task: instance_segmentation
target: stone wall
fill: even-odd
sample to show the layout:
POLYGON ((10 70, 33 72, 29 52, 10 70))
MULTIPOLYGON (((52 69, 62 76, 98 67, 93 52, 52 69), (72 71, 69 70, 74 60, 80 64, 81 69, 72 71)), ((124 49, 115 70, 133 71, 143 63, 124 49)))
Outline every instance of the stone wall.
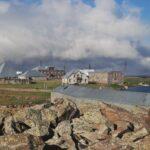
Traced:
POLYGON ((118 71, 111 71, 113 72, 109 72, 109 80, 108 78, 109 82, 109 83, 113 84, 111 83, 118 83, 116 84, 121 83, 124 81, 124 76, 122 72, 118 71))
POLYGON ((90 73, 89 78, 89 82, 97 83, 108 84, 108 73, 106 72, 100 72, 96 73, 97 72, 93 73, 90 73))
POLYGON ((91 103, 97 103, 95 102, 99 103, 101 101, 97 99, 94 99, 90 100, 92 99, 82 98, 78 98, 71 96, 59 93, 55 92, 51 92, 51 100, 52 104, 56 99, 62 99, 60 98, 65 99, 67 99, 75 102, 80 104, 81 103, 85 102, 86 104, 86 102, 91 103))
POLYGON ((123 73, 119 71, 113 71, 109 72, 98 72, 90 73, 89 80, 89 82, 94 83, 106 84, 119 83, 123 82, 124 78, 123 73))

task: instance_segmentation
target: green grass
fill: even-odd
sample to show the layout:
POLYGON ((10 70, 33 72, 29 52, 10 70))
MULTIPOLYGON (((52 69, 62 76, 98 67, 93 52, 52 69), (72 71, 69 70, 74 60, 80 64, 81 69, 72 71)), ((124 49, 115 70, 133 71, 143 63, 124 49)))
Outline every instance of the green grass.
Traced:
POLYGON ((61 81, 59 80, 52 80, 50 81, 41 81, 31 84, 0 84, 0 88, 2 88, 2 90, 0 90, 0 105, 16 105, 32 103, 33 104, 38 104, 43 103, 50 99, 50 97, 51 93, 45 92, 37 92, 29 91, 31 92, 17 91, 9 91, 4 88, 23 89, 46 89, 51 90, 61 85, 61 81), (45 88, 46 87, 48 88, 45 88))
POLYGON ((0 105, 14 105, 27 104, 29 103, 34 104, 38 104, 43 103, 50 99, 50 97, 51 93, 45 92, 21 92, 17 91, 19 92, 10 91, 0 90, 0 105))
POLYGON ((117 84, 113 84, 107 85, 95 83, 93 84, 87 84, 82 86, 92 88, 99 89, 100 87, 104 88, 102 87, 106 88, 119 89, 121 88, 121 86, 117 84))
POLYGON ((137 86, 138 84, 142 82, 142 83, 146 84, 150 84, 150 77, 144 77, 146 78, 142 77, 125 77, 124 82, 129 86, 137 86))
POLYGON ((59 80, 52 80, 50 81, 39 81, 35 83, 29 84, 0 84, 0 88, 15 88, 30 89, 46 89, 47 86, 47 89, 53 89, 60 85, 61 85, 61 81, 59 80))

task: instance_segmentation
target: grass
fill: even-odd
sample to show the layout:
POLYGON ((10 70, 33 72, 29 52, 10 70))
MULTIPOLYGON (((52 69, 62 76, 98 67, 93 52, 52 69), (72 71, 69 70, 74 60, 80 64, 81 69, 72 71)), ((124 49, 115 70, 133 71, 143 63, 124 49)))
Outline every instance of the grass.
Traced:
POLYGON ((121 87, 121 86, 117 84, 113 84, 107 85, 95 83, 96 84, 91 84, 83 85, 83 86, 91 88, 99 89, 100 87, 104 88, 103 87, 107 88, 118 89, 122 88, 121 87))
POLYGON ((60 85, 61 85, 61 81, 59 80, 52 80, 50 81, 39 81, 35 83, 29 84, 0 84, 0 88, 15 88, 30 89, 53 89, 60 85))
POLYGON ((127 84, 125 85, 132 86, 138 86, 138 84, 142 82, 142 83, 147 84, 149 84, 150 86, 150 77, 125 77, 124 82, 127 84))
POLYGON ((19 92, 10 91, 0 90, 0 104, 3 105, 13 105, 28 104, 28 103, 37 104, 43 103, 50 99, 50 97, 51 93, 45 92, 21 92, 17 91, 19 92))
POLYGON ((39 81, 33 84, 0 84, 0 89, 1 87, 0 94, 0 105, 16 105, 32 103, 33 104, 38 104, 46 102, 50 97, 51 93, 45 92, 33 92, 32 89, 46 89, 51 90, 61 85, 61 81, 59 80, 52 80, 50 81, 39 81), (27 92, 23 91, 19 91, 19 89, 16 93, 16 91, 9 91, 4 88, 22 89, 31 89, 31 91, 27 92))
MULTIPOLYGON (((50 81, 40 81, 33 84, 0 84, 0 88, 2 88, 2 90, 0 90, 0 105, 16 105, 32 103, 33 104, 38 104, 43 103, 50 99, 51 92, 37 92, 29 91, 31 92, 13 91, 8 91, 4 88, 28 89, 46 89, 51 90, 61 85, 61 81, 59 80, 52 80, 50 81)), ((150 78, 138 77, 125 77, 124 82, 125 80, 126 85, 131 86, 136 86, 140 83, 142 82, 146 84, 150 84, 150 78)), ((82 85, 82 86, 99 89, 101 87, 106 87, 116 89, 118 89, 122 86, 115 84, 108 85, 94 84, 89 84, 85 85, 82 85)))

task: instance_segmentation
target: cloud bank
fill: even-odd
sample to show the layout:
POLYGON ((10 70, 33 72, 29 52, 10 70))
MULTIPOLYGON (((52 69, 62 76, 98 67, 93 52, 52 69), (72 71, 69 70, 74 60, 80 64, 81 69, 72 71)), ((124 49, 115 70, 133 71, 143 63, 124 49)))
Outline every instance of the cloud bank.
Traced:
POLYGON ((122 59, 139 59, 144 66, 149 66, 149 56, 142 56, 137 46, 150 36, 150 26, 143 23, 140 19, 140 9, 131 7, 124 3, 120 5, 115 2, 115 0, 95 0, 96 7, 92 7, 87 5, 80 0, 74 0, 75 4, 68 0, 42 0, 41 3, 34 3, 29 5, 25 4, 18 0, 13 0, 10 2, 0 2, 0 60, 8 60, 21 61, 27 59, 50 56, 55 58, 75 60, 98 57, 122 59))

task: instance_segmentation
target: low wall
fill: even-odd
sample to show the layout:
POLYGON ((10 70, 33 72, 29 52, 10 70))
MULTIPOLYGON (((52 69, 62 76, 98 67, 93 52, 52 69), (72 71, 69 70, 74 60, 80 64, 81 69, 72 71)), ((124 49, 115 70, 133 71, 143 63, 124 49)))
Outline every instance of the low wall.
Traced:
POLYGON ((90 91, 90 89, 89 89, 84 93, 85 92, 81 89, 77 90, 73 89, 73 91, 69 91, 69 89, 64 89, 64 91, 59 90, 61 91, 60 92, 56 91, 55 90, 51 92, 51 101, 53 102, 55 99, 60 98, 65 98, 70 99, 77 102, 91 102, 89 103, 96 102, 102 102, 110 104, 116 104, 120 106, 123 105, 129 105, 140 106, 144 106, 149 107, 150 105, 150 94, 146 93, 142 93, 128 92, 112 91, 108 90, 107 91, 95 90, 90 91))
POLYGON ((99 100, 93 100, 85 98, 78 98, 71 96, 59 93, 55 92, 51 92, 51 102, 54 102, 55 99, 63 98, 66 99, 70 99, 75 102, 92 102, 90 103, 94 102, 93 103, 101 101, 99 100))

